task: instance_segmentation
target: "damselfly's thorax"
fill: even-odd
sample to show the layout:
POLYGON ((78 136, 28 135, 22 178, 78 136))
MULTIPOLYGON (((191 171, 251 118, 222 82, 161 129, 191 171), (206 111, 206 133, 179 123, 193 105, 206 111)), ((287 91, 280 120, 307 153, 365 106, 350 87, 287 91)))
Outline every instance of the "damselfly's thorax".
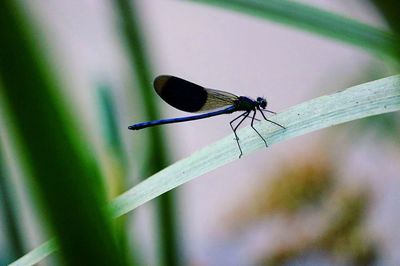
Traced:
POLYGON ((251 110, 257 110, 257 108, 260 108, 265 109, 267 105, 267 102, 265 98, 259 97, 255 100, 249 98, 244 96, 239 96, 235 102, 234 104, 236 108, 236 110, 250 111, 251 110))

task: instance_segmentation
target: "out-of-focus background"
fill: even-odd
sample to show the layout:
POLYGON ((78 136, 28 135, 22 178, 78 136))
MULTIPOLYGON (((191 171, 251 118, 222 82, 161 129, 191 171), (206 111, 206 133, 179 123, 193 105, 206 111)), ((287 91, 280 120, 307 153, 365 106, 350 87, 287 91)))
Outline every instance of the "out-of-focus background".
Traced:
MULTIPOLYGON (((394 62, 381 55, 338 41, 282 24, 224 8, 193 1, 155 0, 133 0, 129 9, 122 1, 19 1, 19 7, 33 26, 33 37, 43 51, 58 81, 61 97, 76 124, 85 149, 95 159, 109 201, 160 169, 231 133, 229 122, 235 117, 226 115, 209 119, 165 126, 159 130, 147 129, 133 132, 126 129, 131 124, 160 117, 167 118, 187 115, 163 102, 152 89, 152 79, 159 74, 176 75, 204 86, 251 97, 266 96, 270 109, 279 112, 304 101, 396 73, 394 62), (126 19, 134 21, 136 28, 125 24, 126 19), (155 104, 155 111, 147 110, 155 104)), ((303 136, 259 151, 209 173, 181 186, 160 200, 148 203, 118 220, 117 233, 125 255, 132 264, 145 265, 400 265, 400 232, 397 228, 400 218, 397 208, 400 204, 399 123, 393 113, 350 123, 303 136)), ((12 262, 53 235, 41 199, 29 175, 23 155, 24 147, 15 139, 12 111, 2 106, 0 110, 1 146, 0 265, 12 262)), ((381 9, 368 0, 306 0, 301 2, 369 24, 390 31, 381 9)), ((58 264, 58 253, 44 260, 42 264, 58 264)), ((46 104, 35 98, 35 105, 46 104)), ((31 120, 38 119, 32 112, 31 120)), ((30 134, 29 128, 21 135, 30 134)))

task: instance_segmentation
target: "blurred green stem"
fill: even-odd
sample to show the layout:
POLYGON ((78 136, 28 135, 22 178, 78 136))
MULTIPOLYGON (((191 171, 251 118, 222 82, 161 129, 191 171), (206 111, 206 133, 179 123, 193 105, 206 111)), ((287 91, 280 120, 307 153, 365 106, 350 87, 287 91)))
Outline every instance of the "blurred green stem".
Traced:
MULTIPOLYGON (((387 22, 390 27, 396 35, 400 36, 400 1, 398 0, 368 0, 373 3, 382 15, 387 22)), ((397 57, 399 64, 400 62, 400 40, 397 40, 397 57)))
POLYGON ((396 33, 400 33, 400 2, 397 0, 369 0, 369 2, 372 2, 380 12, 388 23, 389 25, 396 33))
MULTIPOLYGON (((136 73, 135 77, 137 82, 137 87, 140 97, 143 102, 144 115, 147 120, 154 120, 159 118, 159 111, 155 102, 153 92, 151 86, 153 79, 151 72, 150 62, 145 48, 144 37, 142 33, 136 8, 132 7, 129 0, 115 0, 115 4, 119 13, 121 26, 126 39, 125 39, 133 69, 136 73)), ((177 230, 177 219, 175 211, 175 197, 173 192, 169 192, 158 199, 157 204, 158 238, 160 261, 161 265, 179 265, 181 256, 179 254, 177 230)), ((161 127, 157 127, 146 130, 149 135, 148 150, 148 156, 145 161, 144 176, 149 176, 157 172, 167 166, 169 162, 167 155, 167 150, 163 132, 161 127)), ((137 152, 138 157, 143 152, 137 152)))

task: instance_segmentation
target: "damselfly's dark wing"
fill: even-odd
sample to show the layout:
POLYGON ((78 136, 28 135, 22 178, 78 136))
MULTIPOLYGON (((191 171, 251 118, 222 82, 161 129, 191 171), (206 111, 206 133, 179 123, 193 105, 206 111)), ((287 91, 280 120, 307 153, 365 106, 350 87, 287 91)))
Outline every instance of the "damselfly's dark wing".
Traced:
POLYGON ((239 98, 235 95, 227 92, 211 89, 207 89, 201 86, 177 77, 166 75, 160 75, 154 81, 154 87, 159 96, 170 105, 180 110, 188 112, 202 112, 223 107, 232 105, 239 98))

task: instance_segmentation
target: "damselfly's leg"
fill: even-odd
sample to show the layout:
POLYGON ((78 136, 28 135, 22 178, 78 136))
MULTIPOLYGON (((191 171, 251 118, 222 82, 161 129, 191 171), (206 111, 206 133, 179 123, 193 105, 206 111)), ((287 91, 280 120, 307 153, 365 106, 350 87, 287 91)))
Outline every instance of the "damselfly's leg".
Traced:
POLYGON ((262 111, 263 110, 258 107, 257 109, 261 112, 262 115, 265 120, 278 126, 284 129, 285 129, 287 128, 279 124, 278 123, 268 119, 266 117, 262 111))
POLYGON ((242 150, 239 143, 239 139, 236 132, 237 129, 240 125, 248 116, 250 112, 251 111, 248 111, 244 113, 239 116, 230 122, 230 124, 236 138, 236 140, 238 147, 240 151, 239 159, 243 155, 242 150), (239 118, 241 117, 244 116, 237 125, 233 128, 232 123, 233 122, 239 118))
POLYGON ((266 112, 274 114, 276 114, 276 112, 270 110, 264 109, 259 108, 260 111, 262 112, 266 112))
MULTIPOLYGON (((238 136, 237 136, 235 131, 236 131, 232 124, 234 123, 232 122, 234 122, 241 117, 246 115, 247 112, 245 112, 243 113, 237 117, 233 119, 230 123, 231 128, 234 133, 235 133, 235 139, 238 140, 239 140, 238 136)), ((244 119, 239 123, 239 124, 243 122, 244 119)))
MULTIPOLYGON (((235 130, 232 124, 234 124, 232 123, 241 117, 247 114, 246 113, 246 112, 242 114, 234 119, 230 122, 230 125, 233 131, 235 131, 235 130)), ((254 120, 258 121, 262 121, 260 119, 254 118, 254 120)), ((239 122, 237 126, 236 127, 240 125, 243 121, 239 122)), ((253 119, 253 118, 246 116, 246 118, 253 119)), ((236 135, 236 139, 239 140, 239 139, 236 135)))
POLYGON ((264 142, 266 146, 267 148, 268 146, 268 145, 266 141, 263 137, 256 129, 253 125, 255 116, 256 115, 256 111, 254 109, 254 113, 252 117, 251 126, 254 130, 260 137, 264 142))

